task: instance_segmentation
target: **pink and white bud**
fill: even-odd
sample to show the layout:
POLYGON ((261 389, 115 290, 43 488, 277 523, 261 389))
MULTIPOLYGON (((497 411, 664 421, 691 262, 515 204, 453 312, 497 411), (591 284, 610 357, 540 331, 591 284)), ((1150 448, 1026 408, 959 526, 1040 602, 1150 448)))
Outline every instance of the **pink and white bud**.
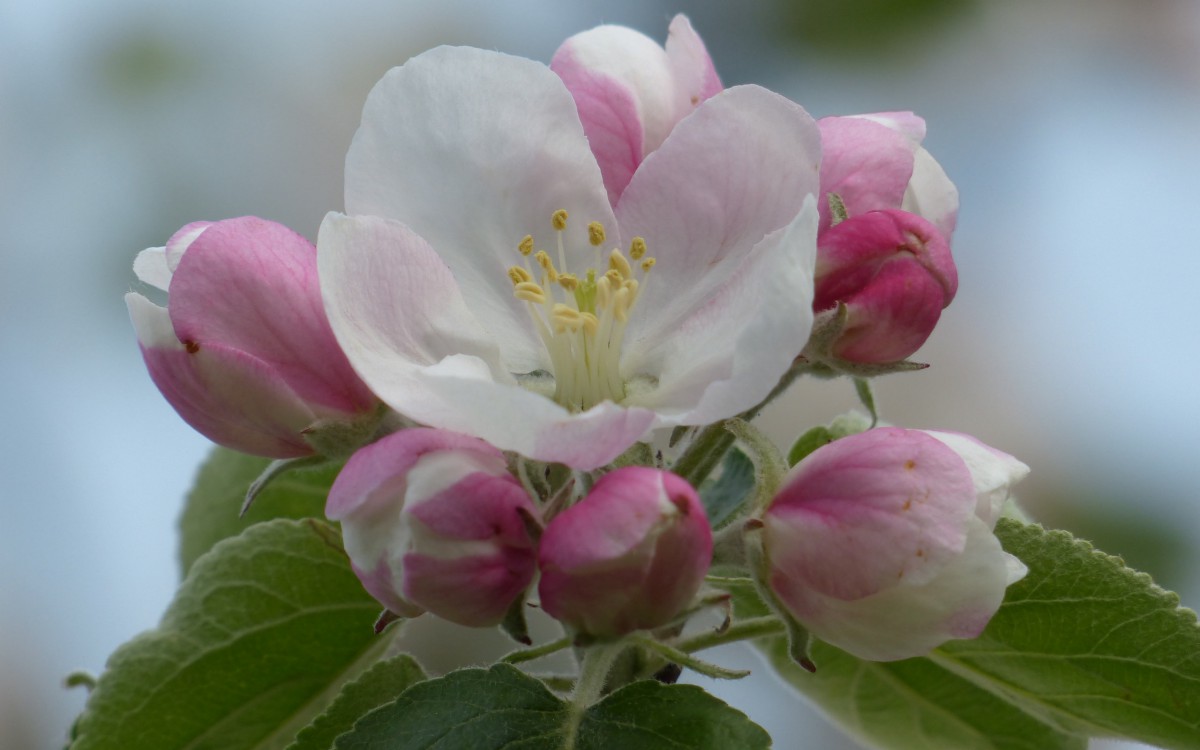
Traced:
POLYGON ((579 632, 598 637, 611 637, 667 624, 687 606, 697 592, 712 561, 712 532, 695 490, 677 474, 646 467, 626 467, 603 476, 584 499, 555 517, 545 528, 537 553, 541 577, 538 589, 543 610, 579 632))
POLYGON ((1014 557, 1004 552, 992 530, 1009 487, 1029 471, 1022 463, 967 436, 880 427, 838 440, 813 452, 794 468, 764 514, 763 547, 769 584, 781 604, 814 635, 862 659, 888 661, 920 656, 950 639, 978 637, 1001 604, 1006 587, 1023 577, 1027 569, 1014 557))
POLYGON ((814 311, 820 312, 844 303, 849 316, 831 351, 841 359, 865 363, 883 363, 903 360, 917 350, 933 331, 943 309, 952 301, 957 289, 957 271, 946 240, 933 224, 912 213, 892 209, 871 211, 839 222, 819 235, 815 280, 814 311))
POLYGON ((156 386, 185 421, 214 442, 248 453, 278 458, 300 457, 316 452, 304 435, 323 424, 355 422, 371 416, 379 403, 354 372, 335 339, 325 315, 317 280, 315 247, 303 237, 279 224, 251 216, 215 222, 197 222, 181 228, 163 248, 149 248, 138 255, 133 267, 140 280, 170 293, 166 309, 133 291, 125 297, 145 363, 156 386))
POLYGON ((589 144, 598 161, 609 198, 614 207, 641 161, 660 146, 675 125, 705 100, 723 89, 705 46, 684 15, 677 15, 671 22, 665 48, 639 32, 621 26, 603 25, 570 37, 557 49, 550 66, 572 92, 589 144))
POLYGON ((819 229, 823 232, 835 223, 828 196, 833 192, 840 199, 849 217, 880 209, 899 209, 918 215, 937 227, 949 245, 956 223, 959 204, 957 190, 937 161, 921 146, 926 130, 924 120, 910 112, 887 112, 840 117, 829 117, 818 121, 822 137, 821 194, 819 202, 820 220, 819 229))
POLYGON ((341 523, 344 544, 354 569, 367 591, 391 611, 409 618, 427 611, 461 625, 481 627, 498 624, 510 607, 531 582, 535 571, 535 545, 521 512, 535 518, 537 512, 523 487, 507 470, 503 453, 480 439, 440 430, 418 427, 397 432, 359 450, 350 458, 329 492, 325 515, 341 523))

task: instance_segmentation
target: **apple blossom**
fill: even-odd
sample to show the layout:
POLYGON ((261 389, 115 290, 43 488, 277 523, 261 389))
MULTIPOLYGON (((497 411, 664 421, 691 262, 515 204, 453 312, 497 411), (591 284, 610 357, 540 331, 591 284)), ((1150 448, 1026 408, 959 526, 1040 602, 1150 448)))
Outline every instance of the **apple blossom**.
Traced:
POLYGON ((323 432, 371 426, 379 403, 358 377, 339 348, 325 315, 317 282, 315 248, 307 240, 282 225, 251 216, 215 222, 196 222, 183 227, 161 248, 149 248, 138 255, 133 268, 141 281, 170 293, 166 309, 130 291, 125 298, 147 368, 158 389, 186 422, 215 442, 246 453, 279 458, 313 455, 323 432))
POLYGON ((713 540, 705 512, 694 489, 683 479, 669 472, 637 466, 618 469, 602 477, 583 500, 559 514, 547 525, 539 545, 538 561, 541 577, 538 588, 543 610, 580 632, 603 638, 666 625, 686 607, 698 590, 711 562, 713 540))
POLYGON ((763 547, 769 586, 783 607, 814 635, 863 659, 885 661, 920 656, 949 639, 977 637, 1001 604, 1006 587, 1025 575, 1024 565, 1003 550, 992 531, 1010 486, 1029 472, 1022 463, 967 436, 891 428, 878 428, 837 440, 814 451, 793 468, 763 515, 763 547))
POLYGON ((811 326, 811 274, 815 252, 819 135, 813 120, 798 106, 758 86, 735 86, 699 104, 638 167, 613 207, 570 93, 550 68, 529 60, 471 48, 437 48, 389 72, 370 95, 346 165, 346 215, 328 214, 317 237, 322 290, 334 333, 358 373, 387 404, 416 421, 480 437, 505 450, 586 470, 605 465, 655 427, 706 424, 747 410, 767 395, 803 347, 811 326))
POLYGON ((537 512, 522 486, 507 470, 502 452, 475 438, 427 428, 412 428, 393 433, 353 454, 330 490, 326 508, 327 517, 341 522, 345 547, 353 568, 368 592, 395 614, 410 617, 428 611, 458 624, 477 627, 497 624, 533 578, 535 566, 534 544, 521 513, 536 517, 537 512))

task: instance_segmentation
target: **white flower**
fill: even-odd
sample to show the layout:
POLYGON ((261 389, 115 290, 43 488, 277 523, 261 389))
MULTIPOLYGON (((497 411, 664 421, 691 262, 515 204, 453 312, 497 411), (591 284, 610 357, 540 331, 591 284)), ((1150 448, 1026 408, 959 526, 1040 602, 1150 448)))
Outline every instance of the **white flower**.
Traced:
POLYGON ((764 398, 803 347, 810 328, 820 137, 814 122, 800 107, 764 89, 747 85, 728 89, 696 107, 638 167, 614 208, 610 202, 569 91, 552 71, 533 61, 470 48, 437 48, 389 72, 371 93, 346 163, 346 215, 329 214, 319 230, 318 261, 325 306, 337 338, 359 375, 390 406, 422 423, 479 436, 504 449, 586 470, 605 465, 654 427, 708 423, 740 413, 764 398))

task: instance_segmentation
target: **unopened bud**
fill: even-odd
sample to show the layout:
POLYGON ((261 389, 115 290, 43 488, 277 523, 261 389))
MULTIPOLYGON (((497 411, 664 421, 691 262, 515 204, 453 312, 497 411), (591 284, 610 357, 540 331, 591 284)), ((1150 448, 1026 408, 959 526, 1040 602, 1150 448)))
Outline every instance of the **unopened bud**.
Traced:
POLYGON ((526 524, 538 514, 524 489, 508 471, 502 452, 479 439, 439 430, 416 428, 396 432, 356 452, 344 467, 330 491, 326 509, 327 517, 341 522, 345 547, 354 569, 367 591, 393 612, 409 617, 428 611, 458 624, 478 627, 496 625, 531 582, 535 568, 534 544, 526 524))
POLYGON ((685 480, 671 473, 647 467, 627 467, 612 472, 601 478, 583 500, 555 517, 547 527, 537 553, 542 577, 538 588, 543 610, 579 632, 598 637, 619 636, 636 630, 656 628, 669 622, 687 606, 697 592, 712 560, 712 534, 696 492, 685 480))

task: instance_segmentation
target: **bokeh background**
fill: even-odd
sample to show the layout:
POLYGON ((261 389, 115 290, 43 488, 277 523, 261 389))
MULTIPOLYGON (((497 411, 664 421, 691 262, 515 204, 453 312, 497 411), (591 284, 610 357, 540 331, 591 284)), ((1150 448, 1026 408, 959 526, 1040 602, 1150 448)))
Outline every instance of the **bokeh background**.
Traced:
MULTIPOLYGON (((963 207, 954 244, 961 292, 918 359, 934 364, 927 372, 886 378, 876 388, 885 418, 905 426, 962 429, 1021 457, 1034 468, 1021 494, 1040 519, 1092 539, 1183 594, 1185 603, 1200 604, 1196 549, 1200 536, 1197 369, 1200 262, 1194 223, 1200 208, 1200 4, 1190 0, 785 0, 752 3, 615 0, 577 3, 383 0, 162 3, 149 0, 8 0, 0 7, 0 748, 58 749, 86 695, 61 685, 72 669, 99 670, 114 647, 155 623, 176 587, 175 522, 192 473, 209 446, 171 413, 143 370, 121 296, 132 284, 131 258, 189 221, 253 214, 280 221, 313 238, 324 212, 341 208, 342 162, 368 89, 385 70, 438 43, 471 44, 546 61, 566 36, 605 21, 633 26, 661 41, 673 12, 685 11, 706 41, 726 84, 758 82, 797 100, 817 116, 912 108, 930 122, 927 146, 961 188, 963 207)), ((713 687, 773 732, 779 748, 855 748, 760 670, 746 682, 713 687)), ((855 404, 849 384, 800 383, 767 425, 782 440, 855 404)), ((735 647, 718 656, 725 664, 759 666, 752 654, 735 647)))

